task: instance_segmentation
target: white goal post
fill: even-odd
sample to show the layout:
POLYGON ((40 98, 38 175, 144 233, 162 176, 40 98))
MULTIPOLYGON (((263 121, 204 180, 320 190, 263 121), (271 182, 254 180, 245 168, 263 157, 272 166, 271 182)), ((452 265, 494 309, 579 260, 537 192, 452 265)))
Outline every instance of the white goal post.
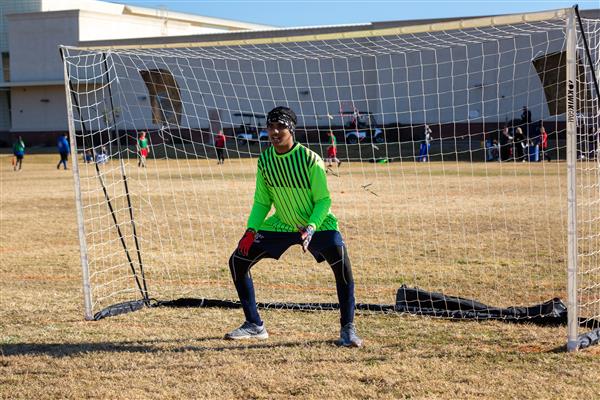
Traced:
MULTIPOLYGON (((567 323, 567 347, 572 351, 598 341, 600 312, 600 116, 597 80, 600 73, 600 20, 579 17, 577 8, 527 14, 498 16, 409 26, 313 28, 202 36, 182 44, 181 37, 134 41, 112 46, 62 47, 80 241, 86 320, 156 305, 168 305, 183 299, 198 299, 199 304, 234 304, 237 297, 226 262, 245 229, 253 197, 257 157, 269 145, 265 130, 265 114, 278 104, 292 107, 299 119, 295 139, 326 158, 334 136, 340 164, 326 160, 333 209, 352 258, 358 308, 451 317, 526 321, 544 324, 567 323), (222 151, 217 134, 221 131, 227 140, 222 151), (224 154, 225 161, 217 163, 217 152, 224 154)), ((253 269, 258 299, 266 307, 335 309, 335 286, 329 269, 292 247, 278 262, 263 261, 253 269)))

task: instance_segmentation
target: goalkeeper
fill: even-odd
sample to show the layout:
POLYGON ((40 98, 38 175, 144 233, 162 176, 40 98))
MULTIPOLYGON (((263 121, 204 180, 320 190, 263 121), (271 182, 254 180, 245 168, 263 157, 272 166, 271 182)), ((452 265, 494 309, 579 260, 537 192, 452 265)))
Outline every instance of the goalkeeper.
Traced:
POLYGON ((229 260, 230 271, 245 314, 245 321, 240 327, 225 335, 225 339, 247 339, 251 338, 266 339, 268 334, 257 309, 252 278, 250 272, 251 267, 264 258, 278 259, 291 245, 300 244, 304 252, 309 251, 318 262, 327 261, 334 272, 341 316, 341 327, 338 345, 350 347, 360 347, 363 341, 357 336, 354 324, 354 283, 348 253, 338 227, 337 219, 330 211, 331 202, 323 160, 317 154, 295 141, 293 134, 297 120, 294 112, 286 107, 276 107, 267 114, 267 129, 271 145, 259 156, 254 203, 249 217, 246 231, 229 260), (273 205, 276 212, 265 220, 273 205))

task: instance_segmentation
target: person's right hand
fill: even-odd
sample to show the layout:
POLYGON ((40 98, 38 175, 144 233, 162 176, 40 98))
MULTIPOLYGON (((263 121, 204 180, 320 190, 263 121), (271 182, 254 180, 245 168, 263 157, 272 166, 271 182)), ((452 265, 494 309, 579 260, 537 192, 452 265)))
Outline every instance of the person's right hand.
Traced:
POLYGON ((247 256, 251 246, 255 239, 256 233, 255 229, 248 228, 245 233, 241 239, 238 244, 238 250, 242 255, 247 256))

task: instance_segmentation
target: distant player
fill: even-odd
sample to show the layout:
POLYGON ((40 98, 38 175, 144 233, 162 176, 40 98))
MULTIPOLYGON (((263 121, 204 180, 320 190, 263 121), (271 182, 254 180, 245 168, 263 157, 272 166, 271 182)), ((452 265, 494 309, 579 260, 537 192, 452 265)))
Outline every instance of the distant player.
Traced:
POLYGON ((98 164, 103 164, 108 162, 109 158, 105 147, 103 146, 101 146, 99 150, 96 154, 95 158, 95 162, 98 164))
POLYGON ((329 144, 327 151, 326 163, 328 168, 332 166, 333 163, 337 163, 338 168, 341 163, 341 162, 337 157, 337 141, 332 131, 328 132, 329 144))
POLYGON ((318 155, 294 140, 294 132, 297 120, 294 112, 286 107, 276 107, 267 114, 267 129, 271 145, 259 156, 254 202, 248 221, 246 231, 229 261, 231 274, 244 311, 245 321, 240 327, 225 335, 226 339, 265 339, 269 336, 257 310, 253 282, 250 272, 251 267, 264 257, 277 259, 291 246, 297 244, 302 246, 303 251, 309 251, 318 262, 328 261, 334 273, 341 316, 340 338, 337 342, 340 346, 361 347, 362 341, 356 334, 354 323, 354 284, 348 252, 338 228, 338 221, 330 211, 331 200, 327 185, 324 163, 318 155), (265 220, 273 205, 276 212, 265 220))
POLYGON ((215 137, 214 142, 217 155, 218 163, 219 164, 224 164, 224 152, 226 140, 226 138, 222 130, 219 130, 219 131, 215 137))
POLYGON ((548 149, 548 136, 547 132, 544 127, 545 126, 540 126, 540 145, 542 153, 542 157, 539 160, 543 161, 548 160, 546 161, 551 161, 551 157, 549 152, 548 149))
POLYGON ((515 161, 520 161, 525 162, 526 160, 524 156, 524 151, 526 140, 526 138, 522 131, 521 127, 516 127, 513 137, 513 157, 515 161))
POLYGON ((429 156, 431 144, 431 137, 432 131, 429 125, 425 124, 424 129, 421 140, 418 161, 421 162, 429 162, 429 156))
POLYGON ((57 148, 60 156, 60 160, 57 165, 57 169, 60 169, 60 165, 63 164, 65 171, 67 168, 68 157, 70 153, 70 146, 67 133, 63 133, 65 134, 60 135, 57 141, 57 148))
POLYGON ((23 140, 21 136, 20 135, 15 143, 14 142, 13 149, 13 153, 14 157, 13 162, 14 171, 17 171, 22 169, 22 162, 24 157, 25 151, 25 145, 23 140))
POLYGON ((84 163, 90 163, 94 162, 94 158, 91 150, 86 150, 84 154, 83 159, 84 163))
POLYGON ((138 139, 137 144, 139 156, 138 167, 146 167, 146 159, 149 153, 149 147, 148 140, 146 137, 146 132, 142 131, 138 139))

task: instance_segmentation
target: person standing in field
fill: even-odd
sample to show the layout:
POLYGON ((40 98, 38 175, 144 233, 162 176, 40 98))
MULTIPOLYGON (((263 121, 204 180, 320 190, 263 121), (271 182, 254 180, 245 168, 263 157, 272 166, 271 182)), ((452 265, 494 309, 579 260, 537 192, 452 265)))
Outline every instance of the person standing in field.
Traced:
POLYGON ((57 142, 57 148, 60 156, 60 160, 57 165, 56 169, 60 169, 60 165, 63 164, 64 170, 68 169, 67 165, 68 159, 70 152, 70 146, 67 133, 63 133, 65 134, 60 135, 57 142))
POLYGON ((148 140, 146 137, 146 132, 142 131, 138 139, 137 144, 138 151, 139 155, 138 167, 146 167, 146 160, 149 153, 149 145, 148 140))
POLYGON ((530 135, 532 132, 532 114, 530 110, 529 110, 527 106, 523 106, 522 109, 523 110, 521 116, 520 126, 522 129, 525 138, 528 142, 530 139, 530 135))
POLYGON ((489 162, 490 161, 495 161, 498 157, 498 143, 494 140, 493 135, 483 132, 483 141, 485 153, 485 160, 489 162))
POLYGON ((267 258, 277 259, 292 245, 300 244, 304 252, 309 251, 317 262, 327 261, 334 272, 340 311, 340 337, 336 343, 341 346, 352 347, 362 347, 362 341, 356 333, 354 322, 355 297, 352 271, 347 249, 338 228, 337 218, 330 212, 331 200, 328 188, 324 162, 317 154, 294 140, 294 133, 297 121, 295 113, 289 107, 276 107, 267 114, 267 129, 271 145, 259 157, 253 206, 247 224, 247 229, 229 260, 230 271, 244 312, 245 322, 238 328, 226 334, 225 339, 235 340, 244 339, 268 339, 268 333, 257 309, 253 281, 249 269, 262 259, 267 258), (276 212, 266 219, 273 205, 276 212))
POLYGON ((423 133, 421 138, 420 145, 419 153, 418 162, 429 162, 429 153, 431 145, 431 137, 432 131, 430 127, 425 123, 423 133))
POLYGON ((224 134, 222 130, 219 130, 214 140, 216 152, 217 154, 218 164, 224 164, 225 157, 224 156, 224 152, 226 140, 226 136, 224 134))
POLYGON ((90 163, 94 162, 94 157, 91 150, 87 150, 84 152, 83 159, 84 163, 90 163))
POLYGON ((13 152, 14 156, 13 161, 13 165, 14 171, 17 171, 22 169, 22 162, 24 157, 25 151, 25 145, 23 140, 21 136, 20 135, 15 143, 14 142, 13 148, 13 152))
POLYGON ((514 160, 518 162, 520 161, 525 162, 524 154, 524 150, 526 146, 526 139, 521 127, 517 127, 514 134, 513 141, 513 156, 514 160))
POLYGON ((513 138, 509 132, 509 128, 506 124, 502 129, 499 134, 498 141, 500 150, 500 154, 499 161, 509 161, 511 153, 510 148, 510 142, 513 138))
POLYGON ((337 141, 333 132, 329 131, 328 134, 329 141, 329 145, 327 149, 327 156, 326 160, 328 168, 332 166, 332 163, 336 163, 338 167, 340 166, 341 162, 337 157, 337 141))
POLYGON ((96 154, 95 158, 95 162, 98 164, 103 164, 108 162, 109 158, 105 147, 103 146, 101 146, 99 150, 96 154))
POLYGON ((548 151, 548 135, 543 125, 541 126, 540 127, 540 133, 539 137, 541 150, 542 154, 539 160, 541 161, 548 160, 546 161, 551 161, 551 157, 548 151))

